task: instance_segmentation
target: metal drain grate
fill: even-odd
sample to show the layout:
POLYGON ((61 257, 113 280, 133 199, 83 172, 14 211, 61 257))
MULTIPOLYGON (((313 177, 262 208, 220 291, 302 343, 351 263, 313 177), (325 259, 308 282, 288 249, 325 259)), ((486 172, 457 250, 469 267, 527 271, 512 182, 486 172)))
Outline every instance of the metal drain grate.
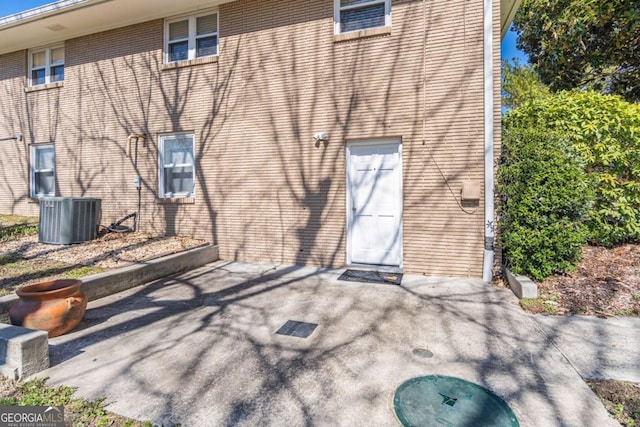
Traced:
POLYGON ((289 320, 275 332, 276 334, 295 337, 302 338, 306 338, 310 336, 316 328, 317 328, 318 324, 298 321, 289 320))
POLYGON ((413 350, 413 354, 416 356, 423 358, 429 358, 433 357, 433 353, 429 350, 424 348, 417 348, 413 350))

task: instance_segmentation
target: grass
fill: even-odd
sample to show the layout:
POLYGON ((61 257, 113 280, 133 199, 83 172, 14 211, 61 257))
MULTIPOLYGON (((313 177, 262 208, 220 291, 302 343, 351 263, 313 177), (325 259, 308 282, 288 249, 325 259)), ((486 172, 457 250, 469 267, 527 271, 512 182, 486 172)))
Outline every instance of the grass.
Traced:
POLYGON ((0 214, 0 242, 4 242, 16 239, 23 236, 37 234, 38 232, 38 218, 28 217, 13 215, 4 215, 0 214))
POLYGON ((28 381, 14 381, 0 376, 0 406, 65 406, 65 424, 69 426, 86 427, 109 426, 134 427, 154 427, 150 421, 139 421, 123 417, 106 411, 104 399, 86 400, 74 396, 75 389, 67 386, 54 387, 47 385, 45 379, 35 379, 28 381))
POLYGON ((3 228, 16 225, 25 224, 38 224, 38 217, 31 217, 15 215, 0 214, 0 228, 3 228))
POLYGON ((38 217, 29 217, 14 215, 10 215, 0 214, 0 242, 10 241, 26 235, 32 235, 38 232, 38 217))
POLYGON ((77 266, 65 271, 62 275, 62 279, 76 279, 90 275, 100 273, 106 271, 103 269, 98 267, 92 266, 77 266))
POLYGON ((625 427, 636 427, 640 426, 640 384, 622 381, 594 379, 588 379, 587 383, 601 400, 606 408, 617 421, 625 427))
POLYGON ((618 311, 617 310, 616 315, 621 316, 636 317, 640 316, 640 311, 633 309, 629 308, 624 310, 618 311))
POLYGON ((557 304, 558 296, 556 295, 550 295, 552 296, 533 298, 523 298, 519 301, 522 308, 530 312, 535 313, 540 313, 555 314, 557 311, 558 302, 557 304))

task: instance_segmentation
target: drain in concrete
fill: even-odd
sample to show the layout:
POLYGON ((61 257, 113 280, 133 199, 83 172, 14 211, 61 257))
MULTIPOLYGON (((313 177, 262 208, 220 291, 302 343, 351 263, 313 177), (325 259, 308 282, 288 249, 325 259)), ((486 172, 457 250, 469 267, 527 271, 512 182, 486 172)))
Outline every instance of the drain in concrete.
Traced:
POLYGON ((429 358, 433 357, 433 353, 429 350, 425 348, 417 348, 412 351, 412 353, 416 356, 422 358, 429 358))
POLYGON ((402 384, 397 390, 394 397, 394 409, 399 420, 404 427, 415 426, 438 425, 457 426, 472 426, 519 427, 519 423, 513 412, 504 400, 489 390, 478 385, 458 378, 434 375, 414 378, 402 384))
POLYGON ((297 321, 289 320, 275 332, 276 334, 295 337, 302 338, 306 338, 310 336, 319 324, 297 321))

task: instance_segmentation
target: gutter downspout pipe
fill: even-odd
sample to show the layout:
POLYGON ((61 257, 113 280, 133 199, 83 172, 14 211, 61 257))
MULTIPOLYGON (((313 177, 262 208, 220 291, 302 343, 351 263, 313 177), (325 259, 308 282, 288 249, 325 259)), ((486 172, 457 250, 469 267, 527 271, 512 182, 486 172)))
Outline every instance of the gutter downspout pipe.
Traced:
POLYGON ((493 80, 494 69, 493 62, 494 58, 493 51, 493 0, 484 0, 484 40, 483 44, 484 50, 484 185, 485 221, 483 271, 483 281, 488 282, 492 281, 494 258, 494 154, 494 87, 493 80))

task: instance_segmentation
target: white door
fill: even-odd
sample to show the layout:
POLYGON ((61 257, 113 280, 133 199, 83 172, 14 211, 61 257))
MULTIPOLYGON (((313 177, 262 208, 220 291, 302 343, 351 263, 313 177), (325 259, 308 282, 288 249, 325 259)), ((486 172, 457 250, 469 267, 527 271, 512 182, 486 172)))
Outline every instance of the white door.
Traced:
POLYGON ((397 266, 401 266, 402 248, 401 223, 402 217, 402 191, 401 144, 395 140, 352 143, 347 146, 347 219, 348 223, 347 238, 347 263, 352 264, 367 264, 397 266))

